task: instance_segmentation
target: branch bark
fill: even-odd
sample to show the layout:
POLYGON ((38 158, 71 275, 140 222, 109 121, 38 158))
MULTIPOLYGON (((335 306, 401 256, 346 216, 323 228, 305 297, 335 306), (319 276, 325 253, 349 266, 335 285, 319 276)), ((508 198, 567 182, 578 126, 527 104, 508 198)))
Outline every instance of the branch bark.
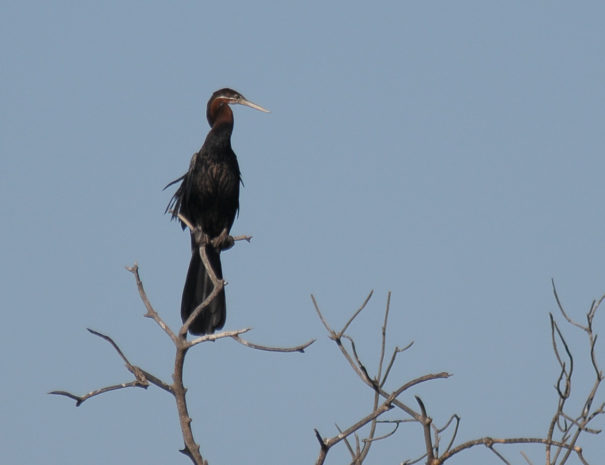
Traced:
MULTIPOLYGON (((58 390, 49 393, 75 399, 77 407, 88 399, 115 390, 133 387, 139 387, 146 388, 152 384, 171 394, 175 399, 184 446, 180 451, 187 456, 195 465, 207 465, 193 434, 191 426, 192 420, 188 410, 186 396, 187 390, 183 382, 184 366, 188 350, 192 347, 201 343, 227 338, 231 338, 240 344, 251 349, 278 352, 302 352, 313 343, 314 339, 306 343, 292 347, 274 347, 252 343, 239 336, 251 330, 248 328, 205 335, 189 341, 186 338, 188 328, 193 320, 212 300, 218 293, 224 284, 223 280, 218 280, 214 274, 208 262, 204 247, 201 247, 199 252, 215 286, 211 294, 194 312, 177 333, 168 326, 153 307, 146 294, 139 272, 138 264, 126 268, 134 275, 138 291, 146 310, 144 316, 153 319, 175 345, 175 357, 172 383, 168 384, 150 373, 131 363, 120 348, 111 337, 94 330, 88 329, 92 333, 110 343, 124 362, 127 368, 136 378, 132 381, 100 388, 81 396, 66 391, 58 390)), ((233 240, 249 240, 250 236, 238 236, 233 240)))
MULTIPOLYGON (((587 325, 579 324, 570 317, 562 305, 553 283, 555 298, 562 315, 569 324, 585 332, 587 336, 591 363, 595 374, 595 380, 582 405, 581 412, 575 416, 566 413, 566 401, 571 397, 571 386, 574 364, 573 354, 561 330, 551 314, 550 319, 553 351, 560 368, 560 372, 556 385, 558 404, 545 437, 521 437, 495 438, 487 436, 467 441, 454 446, 460 423, 460 417, 454 414, 442 428, 438 428, 433 424, 423 401, 415 395, 420 411, 416 411, 398 400, 397 396, 413 386, 429 380, 450 377, 446 372, 425 375, 412 380, 390 393, 383 389, 396 358, 397 354, 411 347, 411 343, 402 349, 396 347, 384 372, 390 298, 389 292, 381 334, 377 375, 371 377, 357 350, 354 338, 345 333, 356 318, 367 305, 372 291, 339 332, 334 330, 328 323, 315 298, 311 295, 315 310, 324 327, 360 380, 374 391, 375 395, 387 399, 379 406, 375 396, 373 412, 345 430, 338 428, 339 434, 326 440, 315 431, 321 447, 316 464, 323 465, 331 447, 341 441, 345 441, 353 459, 352 464, 363 463, 372 442, 392 436, 396 429, 382 436, 375 437, 377 423, 390 422, 377 419, 393 407, 399 407, 410 419, 392 420, 396 425, 404 421, 418 422, 423 432, 425 453, 417 459, 403 461, 402 464, 411 464, 424 460, 427 465, 441 465, 454 456, 473 447, 483 445, 504 464, 512 463, 494 446, 498 444, 545 444, 546 465, 565 465, 573 453, 583 465, 588 465, 578 441, 582 433, 599 434, 600 430, 588 426, 598 416, 605 414, 605 402, 598 407, 593 406, 599 388, 604 376, 598 364, 595 354, 597 336, 594 332, 593 325, 596 310, 605 299, 605 295, 593 303, 586 316, 587 325), (358 430, 369 423, 371 424, 368 438, 364 439, 364 448, 354 451, 346 439, 354 433, 357 440, 358 430), (453 431, 445 451, 440 453, 439 446, 442 434, 451 427, 453 431), (561 434, 555 438, 555 429, 561 434), (349 343, 350 349, 346 346, 345 341, 349 343)), ((531 464, 529 458, 524 454, 524 459, 531 464)))

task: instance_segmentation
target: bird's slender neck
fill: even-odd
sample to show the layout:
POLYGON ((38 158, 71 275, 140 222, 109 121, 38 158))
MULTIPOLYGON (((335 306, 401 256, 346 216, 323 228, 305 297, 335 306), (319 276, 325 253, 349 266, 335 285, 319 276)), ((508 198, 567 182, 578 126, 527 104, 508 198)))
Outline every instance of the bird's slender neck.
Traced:
POLYGON ((213 145, 217 147, 231 147, 231 142, 230 140, 234 123, 232 111, 226 103, 221 109, 214 120, 212 127, 207 137, 211 139, 213 145))
POLYGON ((223 103, 222 105, 218 105, 211 110, 215 110, 210 115, 211 129, 208 133, 204 145, 207 149, 207 156, 213 157, 214 155, 221 154, 226 150, 231 150, 231 136, 233 129, 234 120, 232 111, 227 103, 223 103))
POLYGON ((214 129, 220 126, 227 125, 232 128, 234 123, 233 113, 228 103, 224 100, 220 99, 216 99, 211 103, 208 114, 208 119, 211 126, 214 129))

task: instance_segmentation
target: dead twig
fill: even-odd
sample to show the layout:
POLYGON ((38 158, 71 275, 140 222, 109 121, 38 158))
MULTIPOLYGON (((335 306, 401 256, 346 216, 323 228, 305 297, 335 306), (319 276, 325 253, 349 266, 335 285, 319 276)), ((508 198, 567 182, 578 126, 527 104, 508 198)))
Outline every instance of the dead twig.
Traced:
POLYGON ((171 339, 172 341, 176 343, 177 337, 175 333, 168 327, 155 310, 151 304, 148 298, 144 289, 143 284, 140 278, 138 265, 136 261, 132 267, 126 267, 126 269, 132 273, 135 277, 137 288, 139 292, 140 297, 144 304, 146 308, 147 312, 144 316, 148 318, 152 318, 160 327, 171 339))
POLYGON ((460 416, 456 414, 453 414, 448 421, 442 428, 438 428, 433 425, 435 429, 435 433, 436 441, 438 441, 441 434, 447 430, 452 421, 455 421, 455 425, 453 433, 449 443, 446 448, 446 452, 450 450, 454 442, 458 432, 460 421, 460 416))
POLYGON ((244 328, 244 329, 228 331, 223 331, 219 333, 207 334, 196 338, 191 341, 186 343, 187 347, 189 348, 195 345, 205 342, 214 341, 225 338, 234 338, 251 330, 251 328, 244 328))
MULTIPOLYGON (((425 413, 418 413, 397 399, 399 395, 412 387, 427 381, 451 376, 446 372, 423 375, 407 382, 391 393, 382 388, 391 370, 396 354, 409 348, 411 344, 403 349, 396 349, 383 376, 386 347, 386 342, 390 304, 390 293, 387 302, 383 324, 381 332, 380 355, 376 377, 371 377, 356 348, 355 339, 344 333, 358 315, 367 305, 372 295, 371 291, 362 304, 347 321, 342 330, 336 331, 331 328, 321 311, 315 297, 311 295, 315 310, 328 333, 330 339, 334 340, 344 357, 363 382, 375 391, 372 413, 345 430, 339 430, 339 434, 329 439, 322 438, 317 431, 315 431, 321 446, 316 465, 323 464, 330 448, 352 434, 357 435, 358 430, 369 423, 371 424, 368 437, 363 440, 363 448, 358 447, 356 452, 352 453, 353 463, 361 463, 367 455, 373 442, 392 436, 398 428, 398 422, 393 431, 379 437, 375 436, 379 416, 394 407, 400 408, 415 421, 426 422, 428 427, 430 438, 430 420, 425 413), (350 343, 350 351, 343 343, 343 338, 350 343), (380 396, 385 400, 379 405, 380 396)), ((352 448, 349 443, 347 446, 351 452, 352 448)))
MULTIPOLYGON (((176 353, 171 384, 166 383, 157 377, 130 362, 112 338, 99 332, 89 329, 92 334, 102 338, 110 343, 125 363, 127 368, 135 377, 134 381, 104 387, 90 392, 82 396, 75 395, 67 391, 52 391, 51 394, 64 396, 75 400, 77 406, 81 405, 84 401, 92 397, 114 390, 132 387, 140 387, 147 388, 149 384, 153 384, 173 395, 176 403, 182 435, 184 442, 184 448, 180 451, 186 455, 197 465, 207 465, 194 438, 191 427, 192 419, 189 415, 186 398, 186 389, 183 383, 184 364, 187 352, 192 347, 203 342, 213 341, 226 338, 232 338, 241 344, 255 349, 285 352, 303 352, 314 340, 298 346, 287 348, 269 347, 251 343, 241 338, 240 335, 249 331, 250 328, 205 335, 189 341, 186 338, 189 325, 220 291, 224 285, 224 281, 218 279, 209 264, 204 246, 200 248, 199 253, 214 284, 214 288, 210 296, 199 305, 177 333, 171 330, 151 304, 148 298, 139 274, 139 268, 137 264, 127 268, 134 276, 141 299, 147 310, 144 316, 153 319, 170 338, 176 349, 176 353)), ((232 240, 249 240, 250 236, 238 236, 232 240)), ((180 216, 181 221, 187 222, 186 218, 180 216)))
POLYGON ((342 441, 347 437, 354 433, 373 420, 393 408, 392 402, 409 387, 405 384, 395 391, 376 409, 368 415, 337 435, 331 438, 327 439, 322 438, 317 429, 315 429, 316 435, 320 444, 320 454, 316 463, 316 465, 321 465, 324 461, 328 451, 332 447, 342 441))
POLYGON ((533 464, 527 455, 522 451, 520 452, 523 457, 528 464, 529 465, 533 465, 533 464))
MULTIPOLYGON (((557 408, 549 425, 546 437, 523 437, 495 438, 487 436, 455 445, 460 423, 459 415, 452 415, 445 425, 439 428, 434 425, 421 398, 415 395, 420 411, 416 411, 397 399, 398 394, 413 386, 429 380, 449 377, 449 373, 435 373, 416 378, 401 386, 397 391, 390 393, 383 389, 394 364, 397 354, 411 347, 411 343, 402 349, 396 347, 385 370, 385 359, 390 297, 389 293, 381 332, 377 376, 371 377, 359 354, 354 338, 345 332, 368 303, 371 293, 347 321, 342 330, 338 331, 331 328, 319 307, 315 296, 311 296, 317 314, 331 339, 335 342, 348 363, 362 381, 374 390, 375 394, 373 413, 346 429, 338 429, 339 434, 331 438, 323 438, 316 432, 322 447, 316 464, 323 464, 329 449, 340 441, 345 441, 355 465, 364 461, 371 443, 394 435, 400 423, 404 421, 419 422, 422 426, 426 452, 419 458, 402 462, 407 465, 423 461, 428 465, 441 465, 455 455, 476 446, 483 445, 504 464, 512 463, 494 446, 516 444, 541 444, 546 447, 547 465, 564 465, 573 453, 583 465, 588 465, 581 447, 577 445, 581 433, 597 434, 602 431, 589 425, 596 417, 605 414, 605 403, 595 407, 594 401, 604 376, 596 357, 596 342, 598 338, 594 332, 593 325, 597 309, 605 300, 605 295, 592 304, 586 316, 586 326, 575 322, 564 309, 553 283, 556 302, 567 323, 584 331, 588 338, 590 359, 595 375, 595 382, 581 405, 581 412, 577 415, 569 415, 566 411, 566 403, 572 393, 572 378, 575 372, 573 354, 563 332, 552 315, 550 315, 552 347, 560 372, 555 386, 558 396, 557 408), (398 407, 408 415, 411 419, 395 420, 382 420, 378 418, 386 404, 392 407, 398 407), (353 433, 359 443, 357 430, 369 422, 371 426, 369 436, 361 442, 365 445, 354 450, 347 438, 353 433), (377 424, 393 422, 396 428, 380 436, 375 435, 377 424), (440 454, 440 442, 443 434, 454 424, 452 433, 444 452, 440 454), (387 399, 378 406, 377 396, 387 399)), ((522 452, 525 461, 531 465, 529 458, 522 452)))
POLYGON ((140 387, 146 389, 149 385, 142 385, 139 380, 135 380, 130 382, 109 386, 104 387, 90 392, 82 396, 76 395, 67 391, 61 391, 59 390, 51 391, 47 394, 59 395, 67 397, 72 399, 76 401, 76 407, 80 406, 83 402, 92 397, 108 392, 125 388, 134 387, 140 387))
MULTIPOLYGON (((368 376, 367 371, 360 369, 358 364, 347 350, 342 343, 342 337, 330 327, 322 313, 314 296, 310 295, 317 314, 328 332, 331 339, 335 341, 341 352, 350 365, 363 382, 379 393, 382 398, 388 398, 391 394, 379 386, 377 386, 373 379, 368 376)), ((422 418, 421 414, 399 400, 395 399, 392 403, 417 421, 421 422, 422 418)), ((436 379, 451 377, 451 374, 444 372, 426 375, 419 377, 411 381, 412 385, 436 379)), ((357 312, 356 310, 356 316, 364 308, 371 294, 357 312)))
POLYGON ((242 338, 237 335, 233 335, 232 338, 237 342, 247 347, 254 349, 263 351, 276 352, 297 352, 304 353, 304 350, 314 343, 316 339, 312 339, 309 341, 303 344, 291 347, 278 347, 266 346, 253 343, 242 338))
MULTIPOLYGON (((389 432, 383 435, 375 437, 368 438, 363 440, 363 442, 375 442, 386 439, 392 436, 396 433, 399 428, 400 423, 407 421, 405 420, 401 420, 403 421, 397 421, 391 422, 395 424, 394 428, 389 432)), ((378 420, 376 420, 376 423, 385 423, 378 420)), ((406 420, 409 421, 411 420, 406 420)))
POLYGON ((431 426, 432 420, 427 414, 426 409, 424 404, 419 396, 414 396, 420 408, 422 416, 422 424, 424 433, 425 447, 427 459, 427 463, 432 464, 434 459, 434 451, 432 443, 431 432, 431 426))
POLYGON ((85 395, 79 396, 70 392, 61 390, 50 391, 49 394, 60 395, 70 398, 76 401, 76 406, 80 406, 86 400, 104 393, 116 390, 133 387, 138 387, 146 389, 150 383, 155 385, 168 392, 172 393, 172 387, 158 378, 144 370, 132 364, 124 354, 120 348, 111 337, 91 329, 86 329, 91 333, 109 342, 125 363, 126 367, 135 377, 134 381, 104 387, 91 391, 85 395))
POLYGON ((507 438, 499 438, 483 437, 468 441, 467 441, 453 448, 439 457, 440 463, 443 463, 451 457, 465 450, 478 445, 482 445, 489 447, 494 444, 547 444, 569 448, 576 452, 581 452, 581 448, 576 446, 574 447, 564 443, 556 441, 549 441, 545 438, 529 437, 507 438))
MULTIPOLYGON (((553 291, 557 305, 564 319, 572 326, 581 330, 587 335, 590 353, 590 358, 595 374, 595 380, 592 387, 582 405, 580 413, 574 416, 566 413, 567 403, 572 394, 572 379, 574 372, 574 357, 563 332, 552 314, 549 315, 551 328, 551 341, 554 355, 560 370, 555 386, 557 394, 557 406, 548 426, 546 437, 542 438, 536 437, 499 438, 485 437, 465 442, 448 450, 439 457, 439 463, 443 463, 452 456, 474 446, 481 445, 487 447, 505 463, 509 463, 501 454, 493 448, 493 444, 545 444, 546 465, 565 465, 573 453, 583 465, 588 465, 581 447, 577 445, 580 436, 582 432, 598 434, 601 430, 589 427, 589 423, 599 416, 605 414, 605 402, 596 408, 592 405, 603 378, 603 374, 598 365, 595 355, 595 348, 597 337, 593 329, 593 322, 598 308, 605 299, 605 294, 597 301, 593 301, 589 310, 586 314, 587 325, 583 325, 573 320, 565 310, 553 282, 553 291), (554 438, 556 430, 559 438, 554 438)), ((532 464, 526 454, 521 452, 527 463, 532 464)))
POLYGON ((395 348, 392 355, 391 359, 387 367, 386 371, 382 380, 379 387, 383 387, 387 379, 393 365, 398 354, 403 352, 409 349, 415 343, 412 340, 409 344, 402 348, 396 347, 395 348))

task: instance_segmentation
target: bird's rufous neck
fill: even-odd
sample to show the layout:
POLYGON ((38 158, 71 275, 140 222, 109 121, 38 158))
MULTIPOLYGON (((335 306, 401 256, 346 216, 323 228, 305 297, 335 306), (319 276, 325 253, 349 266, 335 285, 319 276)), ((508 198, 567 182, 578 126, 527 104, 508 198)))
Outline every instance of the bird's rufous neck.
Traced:
POLYGON ((213 128, 217 127, 218 125, 229 124, 232 126, 234 121, 233 113, 228 103, 224 100, 220 99, 217 99, 211 103, 209 122, 213 128))

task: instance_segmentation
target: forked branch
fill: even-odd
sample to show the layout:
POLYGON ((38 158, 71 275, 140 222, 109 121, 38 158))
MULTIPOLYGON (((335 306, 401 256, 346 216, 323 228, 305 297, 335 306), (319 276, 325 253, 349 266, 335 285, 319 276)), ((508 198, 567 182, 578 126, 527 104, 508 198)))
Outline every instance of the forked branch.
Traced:
MULTIPOLYGON (((175 398, 184 444, 184 448, 180 451, 189 457, 195 465, 208 465, 201 453, 199 445, 195 441, 191 427, 192 419, 189 414, 186 399, 186 389, 183 383, 183 377, 184 365, 187 352, 191 347, 201 343, 227 338, 231 338, 240 344, 252 349, 277 352, 303 352, 314 340, 292 347, 274 347, 252 343, 242 338, 241 334, 248 332, 249 328, 205 335, 189 341, 185 338, 190 324, 212 301, 224 286, 224 280, 218 279, 209 263, 205 247, 200 247, 199 254, 214 285, 212 292, 194 311, 178 332, 174 332, 163 320, 149 301, 139 274, 139 268, 137 264, 126 268, 134 275, 138 291, 146 310, 145 317, 152 318, 171 340, 176 348, 176 353, 172 378, 172 383, 167 383, 130 362, 116 343, 108 336, 93 330, 88 331, 110 343, 125 363, 127 368, 134 376, 134 381, 99 388, 81 396, 76 395, 67 391, 52 391, 51 394, 61 395, 75 400, 77 407, 88 399, 114 390, 132 387, 139 387, 146 388, 152 384, 171 394, 175 398)), ((249 240, 250 236, 237 236, 231 240, 249 240)))
MULTIPOLYGON (((370 387, 375 393, 372 412, 345 430, 339 429, 339 434, 327 439, 322 438, 316 429, 316 436, 320 444, 320 451, 315 465, 322 465, 325 461, 330 448, 342 441, 347 440, 350 435, 355 434, 366 425, 370 424, 369 435, 362 440, 364 446, 356 449, 352 456, 352 463, 359 464, 365 460, 372 444, 376 441, 391 437, 397 429, 380 436, 376 436, 377 426, 385 422, 379 422, 380 416, 396 407, 404 412, 409 418, 402 420, 395 420, 397 425, 403 421, 409 421, 420 422, 428 428, 430 441, 430 427, 432 420, 427 416, 425 411, 418 412, 398 399, 400 395, 412 387, 431 380, 446 378, 451 375, 445 372, 423 375, 400 385, 395 391, 389 392, 383 389, 395 360, 396 355, 411 347, 411 342, 403 349, 396 348, 386 369, 385 364, 386 341, 388 330, 388 319, 390 307, 390 292, 388 296, 380 340, 380 355, 376 375, 372 377, 358 353, 354 338, 345 333, 355 319, 366 307, 372 295, 371 291, 362 304, 352 315, 341 330, 337 331, 330 326, 323 314, 315 297, 311 295, 315 310, 319 318, 326 329, 330 338, 334 341, 344 357, 363 383, 370 387), (380 397, 386 399, 381 403, 377 402, 380 397), (343 340, 349 343, 350 349, 344 344, 343 340)), ((424 405, 419 400, 420 407, 424 405)), ((352 448, 348 446, 350 453, 352 448)))
MULTIPOLYGON (((316 429, 316 436, 320 444, 320 450, 316 464, 322 465, 325 461, 330 448, 342 441, 346 443, 354 465, 361 464, 366 457, 371 443, 394 436, 400 422, 414 422, 419 424, 423 432, 425 452, 421 457, 411 460, 405 460, 401 463, 407 465, 423 461, 427 465, 441 465, 454 456, 476 446, 484 446, 503 463, 511 464, 502 452, 496 449, 495 445, 526 444, 541 444, 545 446, 547 465, 565 465, 573 453, 583 465, 588 465, 578 441, 582 433, 599 434, 601 430, 590 426, 594 419, 605 414, 605 403, 595 406, 595 399, 604 375, 595 357, 597 336, 594 330, 594 319, 598 308, 605 299, 605 295, 593 303, 586 315, 586 325, 576 323, 565 310, 553 285, 553 289, 560 312, 570 325, 583 331, 587 335, 590 360, 596 377, 592 387, 581 405, 581 411, 573 416, 567 412, 566 404, 571 395, 572 377, 574 373, 574 357, 563 332, 551 314, 550 319, 553 352, 561 370, 555 386, 558 398, 555 414, 551 420, 545 437, 521 437, 495 438, 486 436, 455 445, 460 422, 459 415, 453 415, 441 429, 433 424, 423 400, 416 396, 420 411, 414 409, 398 400, 398 396, 414 385, 430 380, 450 377, 448 373, 435 373, 416 378, 402 385, 394 391, 388 392, 383 389, 398 354, 411 347, 412 342, 402 349, 395 347, 389 362, 384 370, 390 301, 389 292, 380 339, 380 352, 376 376, 371 376, 358 352, 354 338, 346 332, 360 313, 368 305, 372 292, 352 315, 341 330, 337 331, 329 325, 314 296, 311 296, 317 314, 328 333, 360 380, 374 391, 376 396, 386 399, 380 404, 375 397, 371 413, 346 429, 337 428, 339 434, 329 438, 323 438, 316 429), (379 417, 397 406, 408 418, 382 421, 379 417), (394 429, 380 436, 375 435, 377 426, 390 423, 397 425, 394 429), (369 423, 369 435, 361 441, 365 446, 360 447, 358 432, 369 423), (440 444, 447 430, 451 431, 445 450, 441 451, 440 444), (357 447, 352 447, 350 437, 354 437, 357 447)), ((531 464, 529 457, 522 451, 525 461, 531 464)))

